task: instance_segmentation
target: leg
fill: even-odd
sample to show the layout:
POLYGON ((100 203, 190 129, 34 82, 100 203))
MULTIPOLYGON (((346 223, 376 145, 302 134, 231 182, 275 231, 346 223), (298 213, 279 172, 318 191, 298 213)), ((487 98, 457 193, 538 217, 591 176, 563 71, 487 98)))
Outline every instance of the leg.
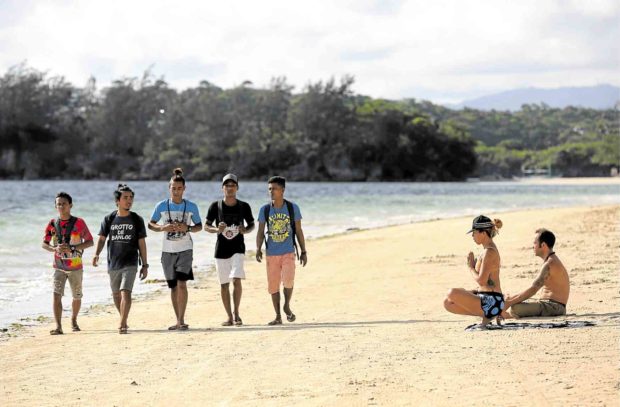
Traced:
POLYGON ((121 300, 120 311, 121 317, 120 328, 127 330, 127 321, 129 312, 132 304, 131 291, 125 290, 121 290, 121 300))
POLYGON ((172 288, 170 293, 171 295, 171 301, 173 306, 173 310, 174 310, 176 320, 178 321, 179 317, 178 303, 177 299, 178 295, 177 296, 178 290, 178 286, 174 286, 176 287, 172 288))
POLYGON ((112 295, 114 303, 114 304, 120 316, 122 314, 121 309, 121 292, 119 291, 117 292, 113 292, 112 295))
POLYGON ((50 331, 50 334, 54 335, 63 334, 61 322, 62 314, 62 297, 64 293, 64 289, 66 282, 67 278, 67 274, 59 270, 55 270, 53 278, 53 310, 56 327, 54 330, 50 331))
POLYGON ((283 289, 285 300, 285 302, 283 308, 284 312, 287 316, 287 320, 292 323, 296 318, 296 316, 295 316, 290 308, 290 301, 292 296, 293 290, 293 288, 285 288, 283 289))
POLYGON ((187 288, 186 281, 179 281, 177 289, 177 305, 178 309, 177 322, 179 327, 182 328, 186 325, 184 319, 186 309, 188 301, 188 292, 187 288))
POLYGON ((240 304, 242 293, 242 284, 240 278, 233 278, 233 291, 234 313, 234 317, 235 323, 240 324, 241 320, 239 313, 240 304))
POLYGON ((290 308, 290 302, 292 297, 293 291, 295 272, 295 255, 292 253, 283 256, 282 269, 282 278, 284 289, 283 289, 285 300, 283 308, 284 312, 287 316, 287 320, 291 322, 295 321, 296 317, 290 308))
POLYGON ((464 315, 468 315, 484 317, 483 311, 481 307, 480 298, 471 292, 461 288, 450 289, 444 301, 444 306, 447 311, 457 314, 464 315))
POLYGON ((75 270, 70 273, 68 277, 69 282, 71 287, 73 297, 72 306, 72 331, 76 332, 81 330, 77 322, 77 317, 81 307, 82 290, 82 286, 83 270, 75 270))
POLYGON ((280 311, 280 293, 278 290, 278 292, 271 294, 271 297, 274 309, 276 313, 276 317, 273 321, 269 322, 269 325, 277 325, 282 323, 280 311))
POLYGON ((271 256, 267 255, 266 258, 267 275, 268 285, 268 290, 271 296, 273 306, 277 317, 272 321, 267 324, 271 325, 278 325, 282 323, 280 311, 280 294, 279 289, 281 282, 282 275, 281 272, 281 260, 283 256, 271 256))
POLYGON ((62 296, 59 294, 54 293, 53 298, 53 307, 54 317, 56 324, 56 330, 58 333, 62 333, 61 316, 62 318, 62 296))
POLYGON ((538 317, 543 315, 543 305, 538 301, 528 301, 525 302, 514 304, 510 307, 509 312, 510 316, 517 318, 526 317, 538 317))
POLYGON ((109 270, 108 273, 110 281, 110 285, 112 293, 114 304, 119 314, 121 314, 121 295, 120 290, 122 278, 121 271, 119 270, 109 270))
POLYGON ((221 324, 224 326, 229 326, 233 324, 233 318, 231 308, 230 298, 229 283, 221 284, 221 298, 226 312, 228 317, 226 321, 221 324))
POLYGON ((72 330, 75 331, 80 331, 79 325, 77 323, 77 317, 81 307, 81 298, 73 298, 72 305, 72 330))

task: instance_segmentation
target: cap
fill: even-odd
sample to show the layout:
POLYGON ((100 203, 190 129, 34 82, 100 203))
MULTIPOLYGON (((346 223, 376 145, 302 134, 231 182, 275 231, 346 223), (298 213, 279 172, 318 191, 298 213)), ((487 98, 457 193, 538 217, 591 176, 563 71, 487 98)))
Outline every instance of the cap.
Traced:
POLYGON ((492 228, 495 226, 494 225, 493 221, 489 218, 483 215, 480 215, 475 218, 474 219, 472 223, 472 229, 467 232, 467 233, 471 233, 475 230, 479 230, 492 228))
POLYGON ((234 183, 238 185, 238 180, 237 176, 231 173, 229 173, 223 177, 222 184, 223 185, 228 181, 233 181, 234 183))

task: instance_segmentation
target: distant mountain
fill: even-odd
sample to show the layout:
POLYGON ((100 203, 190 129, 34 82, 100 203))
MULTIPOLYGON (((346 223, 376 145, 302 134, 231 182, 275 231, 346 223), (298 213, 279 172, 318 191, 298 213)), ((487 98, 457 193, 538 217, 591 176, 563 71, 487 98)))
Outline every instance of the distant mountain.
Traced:
POLYGON ((482 110, 508 110, 512 111, 519 110, 523 104, 539 104, 544 103, 551 107, 562 108, 569 106, 573 106, 597 109, 606 109, 613 108, 620 100, 620 87, 609 85, 600 85, 588 87, 565 87, 553 89, 527 88, 512 90, 468 100, 456 105, 449 106, 453 108, 460 108, 467 107, 482 110))

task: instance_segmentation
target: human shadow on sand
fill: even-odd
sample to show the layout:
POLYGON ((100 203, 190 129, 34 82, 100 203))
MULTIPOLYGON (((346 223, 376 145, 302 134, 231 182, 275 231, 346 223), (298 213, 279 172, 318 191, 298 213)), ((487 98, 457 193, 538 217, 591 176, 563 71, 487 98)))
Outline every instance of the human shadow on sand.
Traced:
MULTIPOLYGON (((293 331, 298 330, 313 329, 336 328, 362 328, 380 325, 395 325, 425 323, 449 323, 453 321, 435 320, 386 320, 384 321, 354 321, 332 322, 301 323, 297 322, 273 326, 248 324, 248 325, 224 327, 191 327, 184 331, 171 331, 165 328, 159 329, 129 329, 128 334, 137 333, 155 333, 178 334, 185 334, 195 332, 222 332, 231 333, 241 331, 257 331, 288 330, 293 331)), ((81 334, 89 334, 112 333, 116 330, 92 330, 84 329, 81 334)))

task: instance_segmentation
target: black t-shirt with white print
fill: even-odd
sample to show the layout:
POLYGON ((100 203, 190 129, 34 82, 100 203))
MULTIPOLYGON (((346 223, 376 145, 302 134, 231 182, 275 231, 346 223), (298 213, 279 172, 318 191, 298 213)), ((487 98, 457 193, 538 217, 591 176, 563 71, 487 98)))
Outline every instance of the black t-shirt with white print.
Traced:
POLYGON ((223 220, 219 220, 218 207, 218 201, 213 202, 210 206, 207 214, 206 223, 217 227, 220 222, 223 221, 227 226, 223 233, 218 233, 215 250, 215 258, 223 259, 227 259, 238 253, 245 254, 245 249, 244 236, 238 232, 238 227, 243 225, 244 220, 246 228, 251 227, 254 223, 254 219, 252 214, 250 205, 243 201, 238 200, 234 206, 229 206, 222 202, 223 220))
POLYGON ((147 236, 144 222, 142 218, 135 213, 131 212, 129 216, 121 217, 115 211, 106 216, 102 222, 99 235, 108 237, 107 245, 108 263, 108 270, 117 270, 128 267, 138 266, 139 251, 138 240, 147 236))

